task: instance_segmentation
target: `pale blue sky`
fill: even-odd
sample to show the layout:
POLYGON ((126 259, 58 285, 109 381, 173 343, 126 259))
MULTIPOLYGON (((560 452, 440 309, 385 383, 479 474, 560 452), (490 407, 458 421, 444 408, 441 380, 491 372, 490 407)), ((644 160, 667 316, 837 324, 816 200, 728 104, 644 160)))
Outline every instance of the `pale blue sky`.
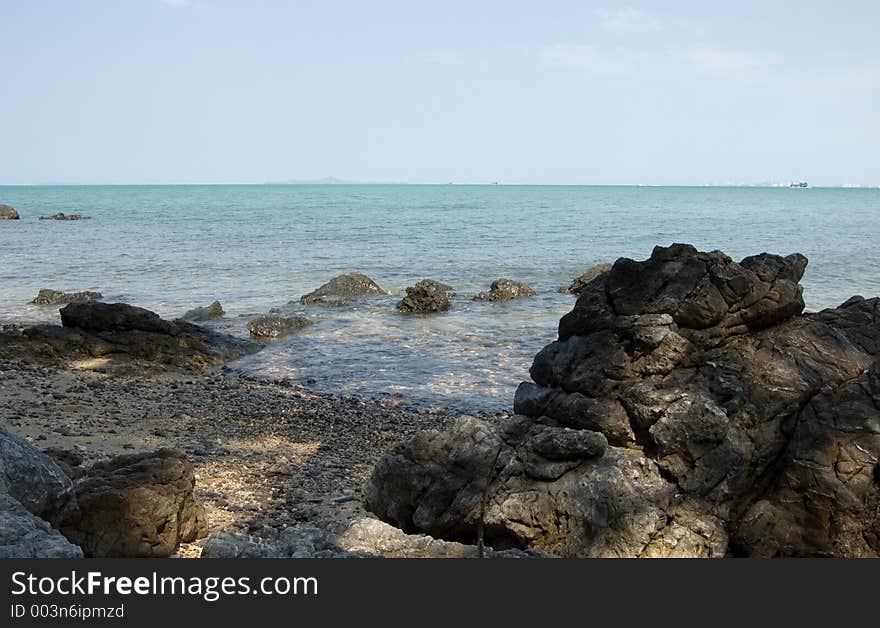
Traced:
POLYGON ((875 1, 725 2, 410 1, 128 0, 0 0, 0 138, 0 183, 258 182, 330 176, 361 181, 688 184, 809 180, 812 184, 880 184, 880 4, 875 1))

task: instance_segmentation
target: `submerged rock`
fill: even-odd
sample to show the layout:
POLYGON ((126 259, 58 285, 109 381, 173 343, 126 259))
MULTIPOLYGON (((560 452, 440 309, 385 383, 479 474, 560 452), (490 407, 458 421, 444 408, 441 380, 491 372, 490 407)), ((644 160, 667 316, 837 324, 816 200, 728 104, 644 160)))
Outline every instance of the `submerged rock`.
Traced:
POLYGON ((171 555, 182 542, 190 542, 207 535, 204 507, 193 494, 195 479, 193 470, 182 451, 164 449, 153 452, 120 456, 95 465, 73 486, 76 499, 61 515, 59 527, 67 538, 80 545, 87 557, 165 557, 171 555))
POLYGON ((489 292, 481 292, 473 297, 473 301, 503 301, 526 297, 530 297, 536 294, 534 290, 525 284, 508 279, 499 279, 492 282, 489 292))
POLYGON ((285 316, 274 314, 265 315, 257 317, 248 322, 247 328, 252 336, 260 338, 277 338, 282 337, 300 330, 310 325, 312 321, 306 317, 300 316, 285 316))
POLYGON ((61 305, 71 303, 81 303, 103 299, 103 295, 99 292, 85 291, 68 293, 50 289, 40 289, 38 294, 32 301, 33 304, 42 305, 61 305))
POLYGON ((720 252, 704 253, 684 244, 655 248, 650 259, 640 262, 623 258, 585 287, 572 311, 560 320, 559 339, 538 353, 530 370, 533 381, 520 384, 514 403, 515 416, 500 423, 465 418, 448 431, 423 433, 399 445, 376 465, 366 492, 366 506, 381 518, 409 532, 422 532, 450 540, 472 540, 481 519, 482 492, 487 491, 484 519, 486 542, 496 547, 532 548, 568 556, 686 557, 747 556, 880 556, 880 299, 853 298, 836 308, 805 315, 800 283, 807 261, 803 256, 755 255, 736 263, 720 252))
POLYGON ((20 219, 20 216, 16 209, 8 205, 0 204, 0 220, 16 220, 20 219))
POLYGON ((604 263, 595 266, 573 280, 567 288, 560 288, 560 292, 564 293, 567 292, 575 295, 579 295, 586 285, 601 275, 609 271, 612 267, 612 263, 604 263))
POLYGON ((89 216, 85 216, 78 214, 66 214, 62 212, 59 212, 49 216, 42 216, 38 219, 43 220, 48 220, 71 221, 87 219, 92 218, 89 216))
POLYGON ((114 362, 131 361, 145 362, 153 369, 175 368, 198 371, 218 366, 260 350, 261 344, 216 332, 182 320, 169 321, 148 310, 127 304, 92 302, 70 303, 60 310, 63 326, 41 325, 26 328, 20 332, 0 332, 0 357, 27 357, 50 363, 61 363, 89 358, 103 358, 114 362))
POLYGON ((300 301, 304 304, 318 304, 335 306, 348 304, 360 298, 370 295, 383 294, 383 290, 370 278, 360 273, 349 273, 335 277, 312 292, 301 297, 300 301))
POLYGON ((183 314, 182 319, 197 322, 201 322, 213 320, 223 317, 225 313, 219 301, 215 300, 210 305, 189 310, 183 314))
POLYGON ((428 279, 415 283, 415 286, 406 288, 406 296, 397 304, 396 309, 403 313, 431 313, 444 311, 450 309, 451 305, 448 292, 448 287, 433 280, 428 279))

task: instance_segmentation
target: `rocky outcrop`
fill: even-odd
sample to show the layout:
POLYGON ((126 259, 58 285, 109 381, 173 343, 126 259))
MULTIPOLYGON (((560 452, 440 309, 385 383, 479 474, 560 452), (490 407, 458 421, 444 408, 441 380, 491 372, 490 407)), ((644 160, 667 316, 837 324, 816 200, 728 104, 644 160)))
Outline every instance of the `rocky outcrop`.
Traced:
POLYGON ((39 325, 27 328, 20 332, 12 331, 0 333, 0 357, 26 357, 48 363, 62 363, 89 358, 105 358, 112 361, 136 361, 149 363, 152 368, 166 369, 203 370, 221 365, 262 349, 261 344, 216 332, 182 320, 169 321, 146 309, 120 303, 91 302, 71 303, 60 310, 63 326, 39 325))
POLYGON ((433 280, 427 279, 418 282, 414 286, 406 288, 406 296, 397 304, 396 309, 402 313, 417 313, 422 314, 446 311, 451 308, 451 304, 447 288, 442 284, 433 280))
POLYGON ((209 305, 189 310, 183 314, 182 319, 194 322, 202 322, 219 319, 223 317, 225 313, 220 302, 216 300, 209 305))
POLYGON ((266 315, 257 317, 248 322, 247 328, 252 336, 259 338, 269 338, 273 339, 285 336, 300 330, 310 325, 312 321, 306 317, 300 316, 285 316, 273 314, 266 315))
MULTIPOLYGON (((294 526, 285 530, 277 541, 269 542, 244 535, 219 532, 212 535, 204 544, 201 558, 452 558, 476 558, 480 555, 477 546, 439 540, 422 534, 409 535, 388 524, 372 518, 363 517, 346 524, 333 525, 326 529, 307 526, 294 526)), ((540 553, 517 550, 496 551, 486 547, 483 554, 488 558, 510 558, 541 557, 540 553)))
POLYGON ((66 214, 62 212, 58 212, 49 216, 42 216, 38 219, 43 220, 70 221, 82 220, 92 218, 89 216, 85 216, 78 214, 66 214))
POLYGON ((33 304, 40 305, 61 305, 71 303, 82 303, 99 300, 104 297, 100 292, 86 291, 68 293, 50 289, 40 289, 38 294, 32 301, 33 304))
POLYGON ((498 423, 465 418, 447 432, 427 432, 401 444, 377 464, 367 490, 366 505, 381 518, 405 530, 470 543, 482 518, 487 542, 496 547, 528 547, 568 556, 880 556, 880 299, 853 298, 833 309, 805 315, 800 281, 808 261, 802 256, 755 255, 736 263, 720 252, 704 253, 684 244, 656 248, 648 261, 620 260, 584 287, 572 311, 560 320, 559 339, 537 354, 528 381, 517 390, 513 417, 498 423))
POLYGON ((16 209, 8 205, 0 204, 0 220, 19 220, 20 216, 16 209))
POLYGON ((489 292, 481 292, 473 297, 473 301, 504 301, 533 296, 536 294, 534 290, 525 284, 508 279, 499 279, 492 282, 489 292))
POLYGON ((565 288, 560 288, 560 292, 565 293, 567 292, 575 295, 579 295, 585 286, 602 274, 609 271, 612 267, 612 263, 604 263, 595 266, 590 269, 576 278, 565 288))
POLYGON ((79 558, 83 556, 80 548, 72 544, 50 525, 46 519, 54 520, 58 510, 64 507, 72 498, 72 482, 54 462, 23 439, 10 432, 0 424, 0 558, 79 558))
POLYGON ((87 557, 165 557, 171 555, 182 542, 190 542, 207 534, 204 508, 193 494, 195 479, 193 470, 183 453, 175 450, 164 449, 154 452, 121 456, 94 465, 74 486, 75 499, 59 517, 59 527, 66 537, 80 546, 87 557))
POLYGON ((369 277, 360 273, 349 273, 335 277, 312 292, 302 296, 300 300, 302 304, 316 304, 334 306, 346 305, 363 297, 371 295, 384 294, 383 290, 369 277))

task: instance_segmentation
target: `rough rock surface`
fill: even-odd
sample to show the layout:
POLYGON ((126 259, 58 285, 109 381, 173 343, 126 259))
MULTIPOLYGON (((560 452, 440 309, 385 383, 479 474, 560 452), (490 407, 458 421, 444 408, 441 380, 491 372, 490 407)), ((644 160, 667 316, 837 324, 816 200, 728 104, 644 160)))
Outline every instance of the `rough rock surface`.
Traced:
POLYGON ((70 501, 72 482, 53 460, 39 451, 23 439, 9 432, 4 425, 0 425, 0 558, 82 558, 82 551, 50 526, 43 518, 53 519, 56 512, 70 501))
POLYGON ((62 212, 59 212, 49 216, 42 216, 38 219, 43 220, 73 221, 77 220, 90 219, 91 217, 87 216, 83 216, 79 214, 66 214, 62 212))
POLYGON ((433 280, 425 279, 406 289, 406 295, 396 306, 397 310, 403 313, 429 313, 445 311, 451 308, 451 304, 447 290, 443 285, 433 280))
POLYGON ((247 328, 252 336, 260 338, 279 338, 300 330, 310 325, 313 322, 308 318, 301 316, 284 316, 272 314, 257 317, 248 322, 247 328))
POLYGON ((613 265, 610 263, 604 263, 595 266, 573 280, 568 287, 559 289, 563 293, 567 292, 572 294, 579 295, 585 286, 600 275, 610 270, 613 265))
POLYGON ((383 290, 369 277, 360 273, 349 273, 335 277, 312 292, 301 297, 300 301, 304 304, 316 304, 336 306, 348 304, 362 297, 370 295, 383 294, 383 290))
POLYGON ((224 316, 225 313, 220 302, 216 300, 209 305, 189 310, 183 314, 182 319, 195 322, 201 322, 219 319, 224 316))
POLYGON ((188 542, 207 535, 204 507, 193 495, 195 480, 193 469, 181 451, 162 449, 155 452, 119 456, 106 462, 94 464, 74 486, 76 500, 59 516, 59 527, 66 537, 81 546, 87 557, 163 557, 171 555, 181 542, 188 542))
POLYGON ((0 204, 0 220, 16 220, 20 219, 19 213, 13 207, 4 204, 0 204))
POLYGON ((799 283, 808 261, 802 256, 756 255, 735 263, 720 252, 704 253, 684 244, 657 248, 646 262, 621 259, 585 287, 573 310, 559 321, 559 339, 537 354, 528 381, 517 390, 513 417, 501 423, 464 419, 447 432, 426 432, 404 443, 378 463, 367 490, 367 508, 408 532, 422 531, 444 539, 472 539, 480 516, 481 493, 489 485, 485 514, 486 542, 496 547, 528 547, 570 556, 880 556, 880 299, 855 297, 835 308, 806 315, 799 283), (601 454, 601 438, 609 444, 601 454))
POLYGON ((503 301, 526 297, 535 296, 535 291, 527 285, 508 279, 499 279, 492 282, 489 292, 481 292, 473 297, 473 301, 503 301))
POLYGON ((42 305, 61 305, 71 303, 81 303, 103 299, 102 293, 90 291, 73 292, 69 293, 50 289, 40 289, 38 294, 32 301, 33 304, 42 305))
MULTIPOLYGON (((394 558, 478 558, 478 546, 440 540, 421 534, 409 535, 388 524, 369 517, 363 517, 346 524, 336 524, 325 529, 311 526, 294 526, 284 531, 278 541, 270 542, 244 535, 222 532, 212 535, 203 545, 202 558, 364 558, 371 557, 394 558)), ((486 558, 512 558, 541 557, 541 553, 518 550, 496 551, 488 547, 483 550, 486 558)))
POLYGON ((92 302, 71 303, 60 310, 63 327, 52 325, 39 325, 27 328, 20 332, 0 332, 0 357, 26 355, 49 363, 90 358, 124 359, 146 361, 161 369, 170 367, 188 370, 204 370, 261 350, 261 344, 209 330, 182 320, 169 321, 148 310, 127 304, 92 302))

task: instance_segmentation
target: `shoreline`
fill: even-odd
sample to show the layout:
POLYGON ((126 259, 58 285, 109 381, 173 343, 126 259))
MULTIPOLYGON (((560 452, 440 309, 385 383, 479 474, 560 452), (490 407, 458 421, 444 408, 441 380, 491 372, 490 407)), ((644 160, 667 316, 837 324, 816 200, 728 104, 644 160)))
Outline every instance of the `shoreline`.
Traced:
MULTIPOLYGON (((26 359, 0 361, 0 418, 11 430, 42 451, 54 450, 52 456, 65 462, 72 475, 98 461, 123 454, 151 451, 167 447, 184 451, 196 473, 195 495, 205 504, 209 536, 219 532, 241 534, 271 543, 287 528, 298 526, 329 529, 371 516, 363 509, 362 488, 375 462, 396 443, 421 430, 446 428, 457 415, 447 411, 418 411, 381 400, 367 400, 354 396, 328 395, 226 372, 144 374, 139 372, 106 374, 85 368, 40 365, 26 359)), ((174 557, 199 557, 206 538, 182 545, 174 557)))

